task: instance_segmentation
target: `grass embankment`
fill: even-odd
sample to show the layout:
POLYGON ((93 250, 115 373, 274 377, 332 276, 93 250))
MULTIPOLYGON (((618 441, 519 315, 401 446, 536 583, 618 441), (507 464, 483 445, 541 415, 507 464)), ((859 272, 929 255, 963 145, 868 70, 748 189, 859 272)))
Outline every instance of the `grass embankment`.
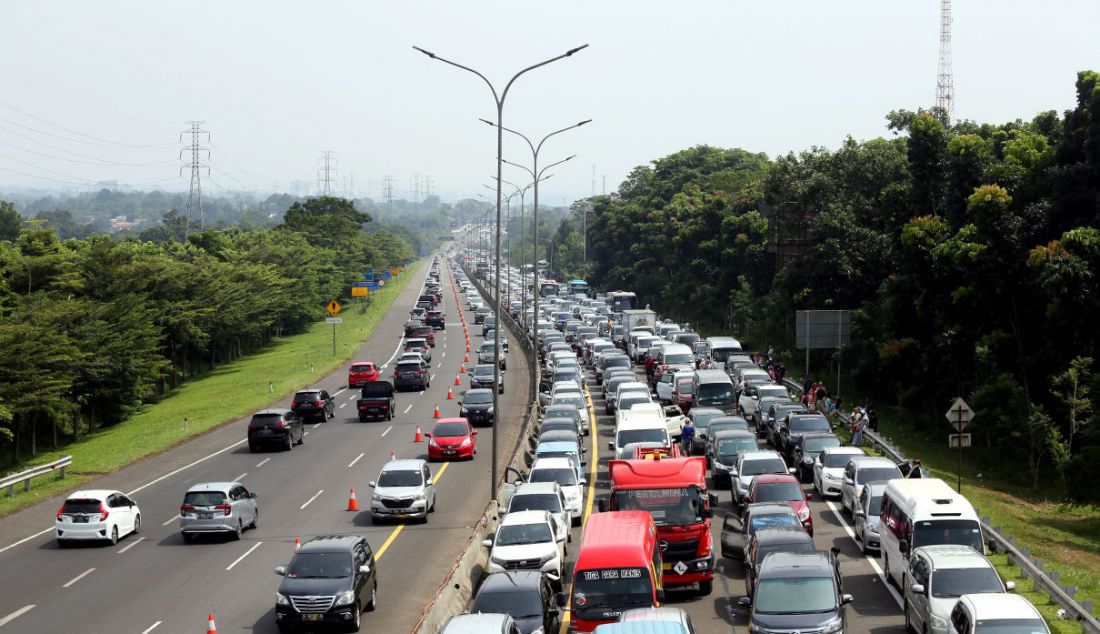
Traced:
MULTIPOLYGON (((73 464, 64 480, 43 476, 34 479, 30 492, 24 492, 19 484, 13 497, 6 497, 6 491, 0 492, 0 516, 9 514, 84 483, 182 443, 193 437, 263 408, 345 364, 369 337, 404 288, 420 278, 418 261, 380 291, 373 293, 371 305, 365 310, 355 303, 346 304, 340 315, 344 323, 337 325, 336 354, 332 350, 332 325, 320 321, 301 334, 276 339, 256 353, 220 367, 188 382, 127 420, 62 448, 58 453, 73 455, 73 464)), ((11 469, 15 471, 57 459, 53 453, 11 469)))

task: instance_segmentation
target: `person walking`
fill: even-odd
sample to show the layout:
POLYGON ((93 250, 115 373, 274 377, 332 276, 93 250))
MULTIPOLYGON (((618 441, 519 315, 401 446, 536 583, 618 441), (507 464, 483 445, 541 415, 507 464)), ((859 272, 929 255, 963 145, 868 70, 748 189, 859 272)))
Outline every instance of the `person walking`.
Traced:
POLYGON ((681 428, 681 433, 682 455, 686 456, 690 456, 696 429, 691 418, 685 417, 683 426, 681 428))
POLYGON ((861 408, 857 406, 853 410, 850 422, 850 430, 852 434, 852 446, 861 447, 863 443, 863 433, 866 427, 866 418, 861 408))

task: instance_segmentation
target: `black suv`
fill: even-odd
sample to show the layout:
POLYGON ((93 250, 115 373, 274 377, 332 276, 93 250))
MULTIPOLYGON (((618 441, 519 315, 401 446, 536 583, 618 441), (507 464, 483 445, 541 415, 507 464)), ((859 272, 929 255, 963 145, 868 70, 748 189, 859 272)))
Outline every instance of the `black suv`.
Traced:
POLYGON ((852 602, 852 595, 842 594, 842 585, 836 560, 830 552, 815 551, 806 553, 774 552, 764 557, 756 574, 757 580, 752 597, 740 597, 739 605, 751 609, 750 620, 754 631, 763 634, 797 631, 830 632, 844 632, 845 605, 852 602))
POLYGON ((309 389, 296 392, 292 400, 291 410, 296 413, 304 419, 316 419, 322 422, 335 417, 335 405, 333 397, 324 389, 309 389))
POLYGON ((272 446, 292 450, 294 444, 302 444, 304 440, 304 427, 302 419, 298 414, 291 410, 285 409, 269 409, 255 413, 252 417, 248 426, 247 436, 249 451, 254 452, 265 446, 272 446))
POLYGON ((560 606, 564 605, 565 595, 553 593, 548 577, 539 571, 531 570, 515 570, 491 573, 485 578, 475 597, 469 613, 508 614, 514 618, 519 634, 529 634, 535 632, 557 632, 560 627, 560 606))
POLYGON ((492 389, 468 389, 459 405, 459 416, 466 418, 472 426, 485 425, 493 425, 493 396, 492 389))
POLYGON ((443 311, 428 311, 425 323, 435 329, 441 330, 445 328, 445 317, 443 311))
POLYGON ((288 566, 276 567, 275 573, 284 577, 276 594, 275 621, 281 633, 296 627, 327 624, 344 626, 348 631, 358 632, 361 625, 361 612, 375 610, 378 584, 375 558, 366 538, 361 536, 319 536, 302 544, 288 566))
POLYGON ((398 363, 394 371, 394 389, 399 390, 409 389, 426 390, 430 385, 430 376, 428 370, 424 369, 422 363, 415 361, 408 361, 398 363))

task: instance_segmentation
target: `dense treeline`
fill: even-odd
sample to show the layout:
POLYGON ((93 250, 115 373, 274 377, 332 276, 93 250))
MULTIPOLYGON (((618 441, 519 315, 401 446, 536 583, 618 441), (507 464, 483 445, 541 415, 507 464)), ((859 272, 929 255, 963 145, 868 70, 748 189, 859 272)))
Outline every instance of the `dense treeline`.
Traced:
POLYGON ((191 233, 182 241, 150 242, 102 235, 61 241, 52 229, 25 228, 12 240, 0 240, 0 348, 6 352, 0 359, 0 445, 8 444, 11 463, 115 422, 189 378, 255 350, 276 336, 300 332, 323 315, 323 305, 330 299, 348 296, 350 284, 360 279, 366 266, 387 267, 415 256, 406 240, 385 231, 362 231, 371 218, 344 199, 324 197, 293 203, 279 226, 250 232, 238 228, 191 233))
POLYGON ((887 117, 895 137, 858 142, 850 138, 834 151, 818 148, 774 159, 738 150, 695 147, 635 169, 616 194, 578 202, 573 220, 562 227, 557 268, 565 275, 583 275, 600 289, 628 288, 667 313, 707 331, 734 331, 755 346, 793 349, 793 319, 796 309, 852 309, 852 344, 843 351, 843 366, 852 369, 859 392, 907 407, 936 438, 947 431, 943 413, 954 396, 964 395, 979 413, 975 429, 988 457, 1011 474, 1028 466, 1033 483, 1045 472, 1059 474, 1069 496, 1079 500, 1100 499, 1100 491, 1088 484, 1100 475, 1100 427, 1091 396, 1100 390, 1093 370, 1100 311, 1100 73, 1082 71, 1077 78, 1077 106, 1062 115, 1045 111, 1031 120, 995 125, 966 121, 947 126, 941 111, 895 112, 887 117), (588 207, 588 263, 577 256, 579 218, 588 207))

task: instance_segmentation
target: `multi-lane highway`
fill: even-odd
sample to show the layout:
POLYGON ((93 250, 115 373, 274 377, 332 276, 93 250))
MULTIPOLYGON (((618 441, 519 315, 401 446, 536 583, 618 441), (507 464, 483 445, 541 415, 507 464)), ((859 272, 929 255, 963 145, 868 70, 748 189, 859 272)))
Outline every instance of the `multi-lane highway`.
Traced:
MULTIPOLYGON (((367 486, 393 452, 398 457, 426 457, 426 445, 413 443, 417 423, 427 432, 437 401, 444 416, 457 414, 457 403, 468 382, 454 386, 466 349, 453 282, 445 264, 441 266, 447 326, 437 333, 432 365, 433 379, 428 391, 397 393, 397 416, 390 422, 359 423, 354 405, 359 391, 347 389, 345 368, 314 383, 337 396, 336 419, 308 426, 304 444, 289 452, 249 453, 245 440, 246 419, 239 420, 164 453, 87 484, 84 488, 120 489, 138 501, 143 516, 141 533, 121 540, 116 546, 92 545, 58 549, 51 525, 62 498, 51 499, 0 521, 0 568, 3 572, 0 596, 0 632, 36 634, 67 631, 91 633, 203 632, 207 614, 213 612, 220 632, 274 632, 274 596, 280 580, 272 571, 292 558, 296 537, 304 541, 318 534, 365 533, 378 557, 379 607, 363 616, 366 631, 409 632, 444 579, 489 498, 488 478, 492 430, 480 429, 476 460, 432 465, 438 488, 437 510, 426 524, 373 525, 368 513, 370 490, 367 486), (260 496, 259 528, 246 531, 242 541, 209 539, 186 545, 179 534, 177 515, 184 491, 195 482, 239 480, 260 496), (348 491, 355 487, 361 512, 347 512, 348 491), (454 389, 455 400, 446 400, 447 388, 454 389)), ((388 377, 400 344, 403 324, 416 301, 428 264, 409 274, 417 276, 354 359, 383 363, 388 377)), ((501 459, 507 462, 526 403, 526 390, 516 388, 501 396, 501 459)), ((524 357, 513 353, 508 361, 511 376, 526 377, 524 357)), ((272 406, 289 407, 289 397, 272 406)))

